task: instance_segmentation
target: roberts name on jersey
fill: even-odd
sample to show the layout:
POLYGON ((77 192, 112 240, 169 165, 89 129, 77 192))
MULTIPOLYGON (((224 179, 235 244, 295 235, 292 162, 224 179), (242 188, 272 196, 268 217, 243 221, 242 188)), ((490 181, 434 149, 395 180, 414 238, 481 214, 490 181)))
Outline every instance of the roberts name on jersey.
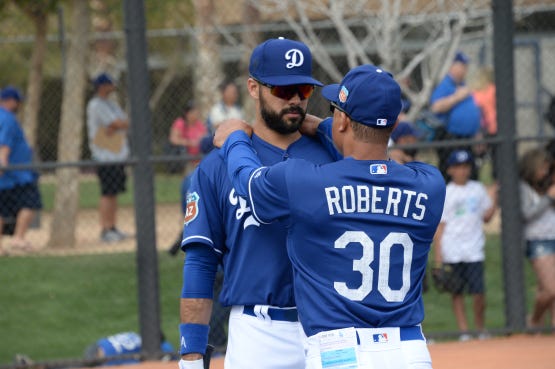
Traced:
POLYGON ((409 217, 415 220, 421 220, 425 217, 426 208, 425 204, 429 196, 425 193, 392 187, 373 186, 363 185, 346 185, 339 187, 325 187, 325 194, 330 215, 348 213, 370 213, 391 215, 405 218, 409 217))

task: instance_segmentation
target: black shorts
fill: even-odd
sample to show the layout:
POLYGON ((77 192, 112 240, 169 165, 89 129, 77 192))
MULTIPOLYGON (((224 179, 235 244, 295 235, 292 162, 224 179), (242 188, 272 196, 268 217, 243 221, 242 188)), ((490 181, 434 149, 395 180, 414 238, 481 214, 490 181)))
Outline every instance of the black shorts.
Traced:
POLYGON ((453 294, 461 294, 465 291, 470 294, 483 294, 485 290, 484 281, 484 266, 483 262, 472 262, 468 263, 462 262, 464 263, 445 264, 450 271, 447 275, 446 286, 447 291, 453 294))
POLYGON ((126 181, 127 177, 125 171, 125 167, 122 165, 105 165, 97 167, 97 175, 99 178, 101 189, 101 194, 107 196, 116 195, 126 190, 126 181))
POLYGON ((36 183, 29 183, 27 184, 19 185, 13 188, 0 191, 0 216, 3 218, 15 217, 19 211, 24 208, 37 210, 42 208, 41 196, 38 187, 36 183))

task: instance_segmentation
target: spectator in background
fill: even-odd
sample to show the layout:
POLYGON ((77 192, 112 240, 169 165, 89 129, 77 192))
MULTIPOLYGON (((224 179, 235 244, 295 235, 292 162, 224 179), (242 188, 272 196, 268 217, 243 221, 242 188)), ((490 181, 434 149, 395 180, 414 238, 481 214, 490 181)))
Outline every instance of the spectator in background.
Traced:
POLYGON ((0 253, 8 253, 16 250, 26 252, 34 250, 32 245, 25 239, 25 235, 34 217, 36 211, 42 208, 41 196, 38 187, 38 174, 31 170, 17 170, 3 171, 2 168, 11 165, 31 164, 33 156, 32 150, 25 138, 24 133, 17 119, 16 115, 23 101, 23 97, 19 90, 10 86, 3 89, 0 93, 0 230, 2 229, 6 218, 15 217, 16 222, 10 250, 0 248, 0 253))
POLYGON ((412 123, 408 122, 406 113, 410 107, 410 102, 407 100, 402 100, 402 110, 398 117, 398 122, 392 132, 390 137, 390 141, 388 145, 389 149, 388 150, 389 157, 399 163, 404 164, 416 160, 416 157, 418 150, 414 148, 392 148, 393 145, 410 145, 415 143, 419 140, 420 134, 414 127, 412 123))
POLYGON ((238 105, 239 93, 237 85, 232 81, 224 81, 220 86, 221 100, 211 108, 207 121, 208 135, 204 137, 201 143, 201 149, 203 153, 207 153, 214 148, 212 141, 212 134, 220 123, 225 120, 235 118, 240 119, 244 119, 244 113, 241 107, 238 105))
POLYGON ((533 310, 529 318, 528 324, 532 328, 541 328, 544 324, 545 314, 551 309, 552 314, 551 325, 555 328, 555 317, 553 313, 555 309, 555 196, 555 183, 549 169, 553 159, 543 148, 528 150, 519 161, 520 188, 521 194, 521 212, 524 222, 524 234, 526 242, 526 255, 530 262, 537 278, 537 290, 533 310))
MULTIPOLYGON (((472 82, 472 94, 475 101, 481 112, 481 129, 482 133, 486 138, 490 138, 496 136, 497 132, 496 95, 496 88, 493 76, 493 71, 491 68, 483 67, 478 70, 472 82)), ((496 159, 495 160, 496 145, 493 145, 481 150, 485 155, 488 151, 492 161, 492 176, 495 180, 497 176, 496 159)))
POLYGON ((115 100, 110 98, 116 87, 115 82, 110 75, 103 73, 94 78, 95 95, 87 104, 87 121, 89 144, 93 160, 99 162, 97 169, 101 190, 99 209, 101 232, 101 241, 109 243, 122 241, 129 236, 116 227, 117 215, 117 195, 125 191, 127 178, 124 165, 116 162, 126 160, 129 155, 129 148, 127 134, 129 123, 127 115, 115 100))
MULTIPOLYGON (((178 117, 173 123, 170 130, 169 140, 172 145, 182 147, 187 155, 195 156, 200 154, 200 145, 201 139, 207 134, 207 128, 200 118, 200 112, 194 101, 190 100, 185 106, 182 116, 178 117)), ((194 169, 200 160, 187 161, 185 172, 188 174, 194 169)))
MULTIPOLYGON (((416 143, 419 139, 420 134, 413 126, 411 123, 405 122, 399 122, 395 127, 391 134, 391 140, 394 145, 410 145, 416 143)), ((402 164, 404 164, 416 160, 416 156, 419 151, 415 148, 389 148, 389 154, 390 158, 402 164)))
MULTIPOLYGON (((465 83, 468 67, 469 59, 463 52, 457 52, 448 73, 434 90, 431 97, 430 104, 430 109, 443 124, 441 132, 437 134, 437 140, 471 139, 475 137, 480 129, 480 111, 473 98, 470 89, 465 83)), ((456 148, 450 147, 438 149, 439 163, 439 168, 446 180, 448 180, 447 167, 447 159, 452 151, 458 149, 462 149, 472 151, 470 146, 456 148)), ((478 172, 474 163, 473 165, 471 179, 478 179, 478 172)))
POLYGON ((449 271, 446 289, 452 294, 452 305, 458 327, 461 333, 459 340, 464 341, 471 339, 465 311, 464 295, 465 291, 473 296, 474 323, 478 332, 478 338, 484 339, 489 336, 485 330, 485 317, 484 254, 485 237, 483 225, 491 220, 496 210, 496 188, 492 186, 492 191, 490 195, 482 183, 470 179, 473 158, 469 151, 458 150, 451 153, 447 161, 448 171, 452 181, 447 185, 445 203, 442 218, 434 238, 434 260, 436 269, 441 267, 449 271))

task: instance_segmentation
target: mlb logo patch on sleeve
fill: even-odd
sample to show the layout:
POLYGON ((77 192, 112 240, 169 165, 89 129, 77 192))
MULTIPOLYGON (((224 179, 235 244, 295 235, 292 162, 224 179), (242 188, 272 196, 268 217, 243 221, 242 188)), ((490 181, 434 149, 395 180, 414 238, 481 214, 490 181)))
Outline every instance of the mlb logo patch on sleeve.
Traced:
POLYGON ((375 175, 382 175, 387 174, 388 170, 387 165, 385 164, 371 164, 370 167, 370 174, 375 175))
POLYGON ((188 193, 187 196, 186 201, 187 201, 185 218, 184 219, 184 225, 186 225, 192 221, 197 217, 198 213, 198 203, 200 198, 197 192, 192 192, 194 193, 188 193))

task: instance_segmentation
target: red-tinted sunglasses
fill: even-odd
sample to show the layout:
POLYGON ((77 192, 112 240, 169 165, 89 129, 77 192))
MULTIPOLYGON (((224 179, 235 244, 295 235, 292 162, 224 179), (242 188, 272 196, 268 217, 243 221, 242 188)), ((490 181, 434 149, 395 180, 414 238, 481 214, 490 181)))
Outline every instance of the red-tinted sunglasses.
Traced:
POLYGON ((258 83, 264 86, 269 88, 271 94, 277 97, 285 100, 289 100, 298 94, 301 100, 304 100, 308 98, 313 94, 314 90, 314 85, 308 84, 302 84, 279 86, 275 86, 259 81, 255 79, 258 83))

